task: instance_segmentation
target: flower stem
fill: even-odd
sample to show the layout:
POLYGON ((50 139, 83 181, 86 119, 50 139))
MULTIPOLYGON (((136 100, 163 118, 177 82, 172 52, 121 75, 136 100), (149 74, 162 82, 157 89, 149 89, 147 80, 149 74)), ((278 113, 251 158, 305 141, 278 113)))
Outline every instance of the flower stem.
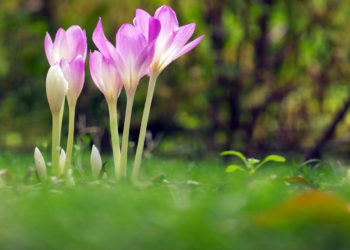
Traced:
POLYGON ((53 113, 52 116, 52 167, 53 175, 57 176, 59 173, 59 152, 60 130, 60 117, 61 117, 60 113, 53 113))
POLYGON ((61 135, 62 125, 64 111, 65 105, 65 100, 62 104, 62 105, 59 115, 59 133, 58 137, 59 135, 58 140, 60 144, 61 135))
POLYGON ((144 145, 145 139, 148 120, 154 91, 158 74, 156 73, 151 73, 149 82, 147 95, 144 108, 140 130, 139 134, 139 138, 136 152, 135 159, 132 172, 132 180, 137 180, 141 163, 144 145))
POLYGON ((64 172, 70 167, 71 163, 72 154, 74 139, 74 131, 75 117, 75 113, 76 103, 74 103, 69 105, 68 104, 69 114, 69 120, 68 135, 66 151, 66 155, 65 168, 64 172))
POLYGON ((127 173, 127 157, 128 145, 129 137, 130 123, 132 111, 133 104, 134 98, 134 93, 130 94, 127 94, 127 103, 125 117, 123 131, 122 143, 121 154, 121 165, 123 177, 126 177, 127 173))
POLYGON ((115 173, 117 180, 121 180, 120 179, 122 175, 120 164, 120 153, 119 134, 118 129, 117 110, 117 106, 115 102, 112 103, 108 102, 108 105, 110 120, 111 140, 112 144, 113 156, 114 161, 115 173))

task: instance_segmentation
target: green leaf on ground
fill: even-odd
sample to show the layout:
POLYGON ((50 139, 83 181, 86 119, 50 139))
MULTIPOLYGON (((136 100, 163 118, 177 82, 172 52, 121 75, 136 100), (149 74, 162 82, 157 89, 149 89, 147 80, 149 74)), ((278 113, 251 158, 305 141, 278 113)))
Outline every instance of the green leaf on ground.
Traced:
POLYGON ((229 165, 226 169, 225 171, 229 173, 230 172, 236 172, 237 170, 245 172, 245 170, 239 166, 237 165, 229 165))
POLYGON ((246 157, 241 153, 237 151, 229 150, 230 151, 225 151, 221 153, 222 156, 231 155, 239 157, 244 163, 247 167, 248 165, 248 161, 246 157))

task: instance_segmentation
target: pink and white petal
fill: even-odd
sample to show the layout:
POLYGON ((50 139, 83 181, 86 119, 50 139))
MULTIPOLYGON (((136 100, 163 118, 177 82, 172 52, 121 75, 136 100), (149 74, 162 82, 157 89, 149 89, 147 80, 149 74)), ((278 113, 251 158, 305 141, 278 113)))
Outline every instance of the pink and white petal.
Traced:
POLYGON ((109 42, 105 36, 102 24, 101 19, 100 17, 97 25, 93 33, 93 41, 101 53, 106 57, 111 57, 111 55, 113 52, 113 45, 109 42))
POLYGON ((148 43, 151 43, 155 41, 158 37, 161 29, 161 25, 159 20, 156 19, 151 17, 150 19, 149 17, 148 37, 147 35, 148 43))
POLYGON ((79 97, 83 87, 85 78, 84 63, 85 63, 83 57, 79 55, 69 63, 70 73, 70 87, 68 91, 72 93, 72 95, 76 97, 76 98, 79 97))
MULTIPOLYGON (((75 54, 74 52, 75 56, 74 58, 73 56, 73 59, 79 55, 82 56, 82 57, 85 62, 87 51, 87 41, 86 36, 83 36, 78 42, 76 45, 75 54)), ((81 34, 85 34, 85 31, 84 29, 84 33, 81 34)))
MULTIPOLYGON (((172 51, 173 49, 174 51, 174 47, 172 47, 173 42, 176 36, 176 32, 172 32, 172 33, 167 40, 161 40, 158 36, 158 38, 156 41, 155 52, 154 61, 157 61, 159 65, 163 61, 165 61, 170 54, 174 54, 172 51)), ((176 54, 178 52, 177 50, 175 54, 176 54)))
POLYGON ((54 47, 57 46, 59 46, 62 42, 62 41, 64 38, 66 33, 64 29, 63 28, 59 28, 56 33, 54 43, 54 47))
POLYGON ((135 69, 139 72, 136 72, 138 80, 142 78, 144 75, 149 74, 150 68, 150 66, 153 60, 154 54, 154 42, 153 44, 145 48, 143 52, 141 53, 137 59, 135 69))
POLYGON ((90 50, 89 61, 89 63, 90 73, 93 80, 98 89, 104 94, 105 94, 105 87, 102 80, 102 61, 103 55, 98 51, 94 51, 93 54, 90 50))
POLYGON ((183 47, 191 37, 193 35, 195 28, 195 23, 194 23, 179 27, 175 32, 176 33, 175 38, 172 45, 179 49, 182 49, 183 47))
POLYGON ((136 11, 136 15, 133 21, 133 22, 136 28, 137 27, 147 40, 148 36, 149 24, 150 14, 145 11, 141 9, 137 9, 136 11))
POLYGON ((143 50, 138 57, 136 63, 136 67, 134 67, 138 70, 137 74, 138 76, 138 80, 144 76, 144 75, 149 74, 150 66, 153 60, 155 52, 155 43, 160 31, 161 25, 160 27, 160 23, 157 19, 153 18, 150 18, 149 23, 149 31, 148 44, 143 50))
POLYGON ((164 5, 158 9, 157 10, 154 16, 156 18, 160 21, 161 25, 161 29, 158 40, 162 41, 162 43, 166 43, 164 42, 171 36, 173 31, 177 29, 179 27, 175 12, 169 7, 164 5))
POLYGON ((116 45, 117 51, 124 61, 128 63, 132 63, 143 50, 147 45, 147 42, 145 38, 137 28, 130 24, 123 24, 118 31, 116 35, 116 45))
POLYGON ((84 62, 86 60, 87 52, 87 40, 86 31, 84 28, 83 32, 83 36, 84 40, 83 38, 84 42, 85 48, 83 55, 84 62))
MULTIPOLYGON (((71 80, 71 74, 69 62, 64 58, 61 59, 59 64, 64 76, 70 86, 70 84, 71 80)), ((69 89, 70 87, 69 85, 69 89)))
POLYGON ((65 44, 61 47, 63 47, 62 52, 63 57, 67 59, 69 62, 75 58, 79 53, 77 50, 78 48, 78 44, 81 42, 82 38, 82 31, 80 27, 76 25, 72 25, 74 26, 69 27, 66 32, 66 37, 65 44))
POLYGON ((44 45, 45 49, 45 53, 49 63, 52 67, 53 64, 55 64, 53 56, 53 45, 51 37, 49 34, 50 33, 46 33, 44 45))
POLYGON ((190 51, 191 50, 199 44, 204 37, 204 35, 201 36, 194 40, 184 46, 182 50, 178 53, 174 59, 174 60, 190 51))
POLYGON ((70 27, 69 27, 66 33, 67 44, 66 45, 67 47, 65 58, 69 61, 73 60, 77 55, 81 55, 84 57, 86 54, 87 48, 87 44, 86 33, 79 27, 81 26, 74 25, 70 27))
POLYGON ((162 6, 156 10, 154 17, 160 20, 160 21, 164 27, 166 29, 177 26, 177 27, 179 26, 176 14, 174 10, 171 7, 164 5, 162 6))
POLYGON ((116 100, 118 97, 120 93, 122 86, 123 85, 117 70, 113 62, 110 58, 103 57, 102 60, 102 64, 101 77, 104 84, 105 89, 105 93, 104 93, 107 100, 116 100))
POLYGON ((54 53, 54 58, 57 64, 58 63, 62 57, 61 51, 64 51, 64 48, 62 48, 66 42, 66 31, 61 28, 60 27, 56 33, 55 39, 53 43, 54 53))
POLYGON ((122 57, 121 56, 117 51, 116 53, 114 53, 112 58, 115 66, 121 76, 122 72, 126 72, 127 71, 127 67, 126 63, 128 63, 123 59, 127 59, 122 57))

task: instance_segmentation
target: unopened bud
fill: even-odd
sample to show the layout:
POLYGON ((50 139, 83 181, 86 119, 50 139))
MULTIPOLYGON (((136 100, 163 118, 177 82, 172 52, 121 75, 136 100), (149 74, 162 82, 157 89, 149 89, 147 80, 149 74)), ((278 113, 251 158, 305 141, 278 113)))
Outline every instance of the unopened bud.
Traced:
POLYGON ((67 92, 68 90, 68 82, 67 82, 59 65, 54 65, 52 66, 51 66, 47 74, 46 83, 46 91, 49 105, 52 113, 56 113, 60 112, 63 103, 67 92))
POLYGON ((90 160, 92 172, 92 175, 94 179, 97 179, 99 175, 102 168, 102 162, 100 154, 96 146, 94 144, 92 147, 90 160))
POLYGON ((61 150, 59 160, 59 171, 58 175, 61 176, 64 172, 65 168, 65 164, 66 156, 65 152, 62 148, 61 150))
POLYGON ((66 182, 69 186, 73 186, 75 185, 75 181, 72 173, 72 169, 68 169, 67 172, 67 177, 66 182))
POLYGON ((45 180, 47 177, 47 172, 45 162, 43 157, 39 149, 36 146, 34 153, 34 157, 36 168, 38 175, 39 179, 41 180, 45 180))

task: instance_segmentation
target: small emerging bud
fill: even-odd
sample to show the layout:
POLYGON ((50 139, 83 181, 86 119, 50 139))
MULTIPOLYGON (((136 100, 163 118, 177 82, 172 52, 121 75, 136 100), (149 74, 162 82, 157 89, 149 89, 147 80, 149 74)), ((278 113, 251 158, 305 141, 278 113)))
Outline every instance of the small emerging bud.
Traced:
POLYGON ((67 92, 68 90, 68 82, 67 82, 59 65, 54 65, 52 66, 51 66, 48 72, 46 80, 46 91, 49 105, 52 113, 56 113, 60 112, 63 103, 67 92))
POLYGON ((92 175, 94 179, 97 179, 99 175, 102 168, 102 162, 100 154, 96 146, 94 144, 92 147, 90 160, 92 172, 92 175))
POLYGON ((45 180, 47 177, 47 172, 45 162, 43 157, 39 149, 36 146, 34 153, 34 157, 36 168, 38 175, 39 179, 41 180, 45 180))
POLYGON ((66 182, 69 186, 73 186, 75 185, 75 181, 73 176, 72 173, 72 169, 68 169, 67 172, 67 178, 66 182))
POLYGON ((66 155, 64 150, 62 148, 61 150, 59 160, 59 171, 58 175, 60 176, 64 173, 65 165, 66 155))

